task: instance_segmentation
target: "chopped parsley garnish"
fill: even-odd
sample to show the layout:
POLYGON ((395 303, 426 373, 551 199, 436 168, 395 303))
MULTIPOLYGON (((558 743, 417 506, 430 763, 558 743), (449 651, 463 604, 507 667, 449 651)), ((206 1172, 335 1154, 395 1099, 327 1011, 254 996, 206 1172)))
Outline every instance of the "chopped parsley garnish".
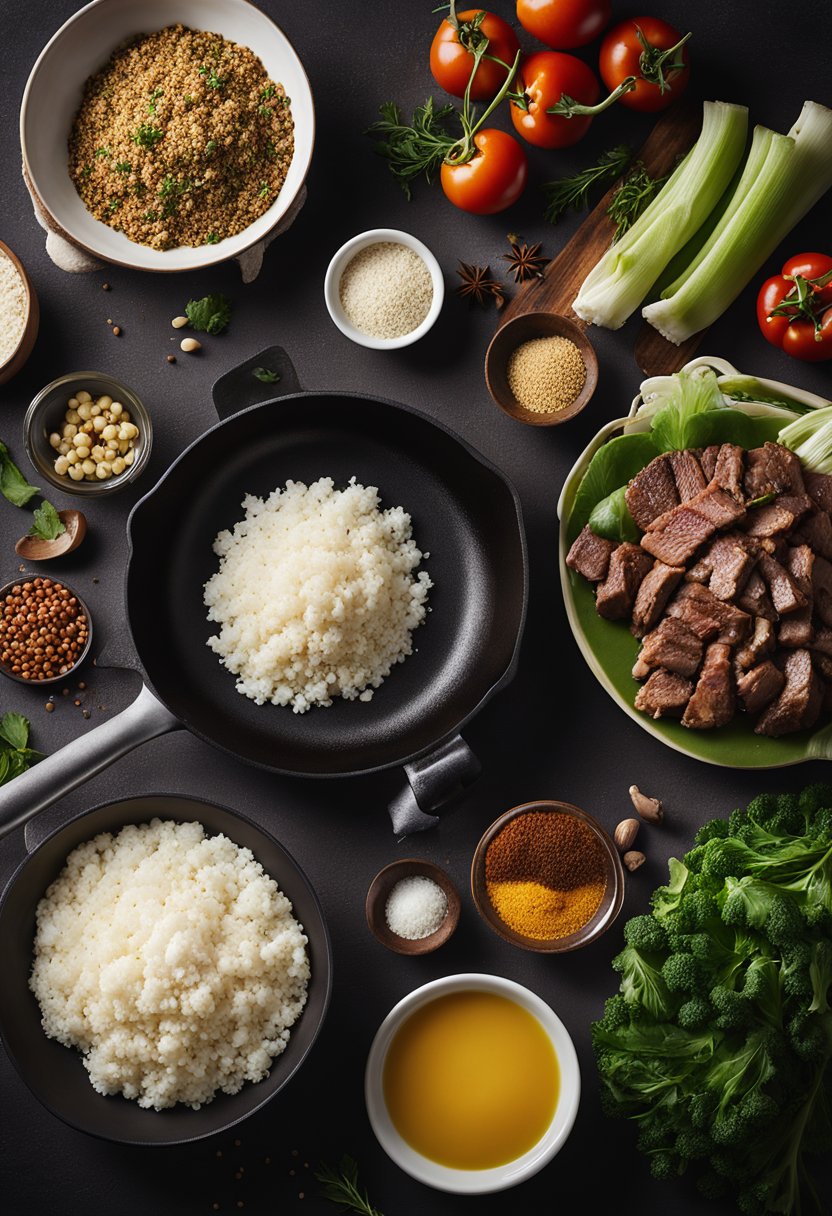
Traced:
POLYGON ((152 148, 157 142, 163 138, 163 134, 162 130, 147 123, 142 123, 132 137, 134 143, 145 148, 152 148))
POLYGON ((115 164, 116 171, 123 174, 129 174, 132 170, 132 163, 124 161, 120 161, 115 164))
POLYGON ((266 105, 262 104, 258 107, 258 112, 261 116, 265 117, 269 117, 272 113, 272 108, 266 105))
POLYGON ((215 152, 217 147, 217 142, 212 139, 207 142, 205 149, 205 154, 210 156, 215 152))
POLYGON ((159 216, 158 212, 154 210, 150 210, 144 213, 144 219, 149 222, 155 222, 158 220, 159 216))
POLYGON ((270 187, 267 182, 263 182, 261 188, 258 192, 258 197, 267 197, 271 191, 270 187))
POLYGON ((261 90, 260 95, 262 99, 267 100, 275 96, 276 94, 276 87, 271 84, 261 90))
POLYGON ((205 244, 214 244, 218 243, 220 239, 218 234, 216 232, 212 232, 208 234, 205 244))
POLYGON ((104 158, 111 158, 111 153, 109 149, 105 147, 99 147, 95 153, 95 157, 99 159, 104 158))
POLYGON ((217 89, 221 88, 225 84, 225 79, 219 76, 215 69, 202 66, 199 70, 199 74, 207 78, 206 82, 210 88, 217 89))
POLYGON ((156 101, 162 96, 164 91, 160 88, 155 88, 151 94, 148 105, 148 114, 155 114, 156 110, 156 101))

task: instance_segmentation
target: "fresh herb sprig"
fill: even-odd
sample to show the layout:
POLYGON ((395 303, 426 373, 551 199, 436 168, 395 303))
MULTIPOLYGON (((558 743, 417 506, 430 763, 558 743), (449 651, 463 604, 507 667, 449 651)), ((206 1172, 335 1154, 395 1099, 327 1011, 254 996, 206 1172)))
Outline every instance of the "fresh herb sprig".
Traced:
POLYGON ((163 136, 163 131, 149 123, 141 123, 132 137, 133 142, 139 146, 147 148, 153 148, 163 136))
POLYGON ((43 754, 28 747, 30 723, 22 714, 7 711, 0 719, 0 786, 21 774, 44 757, 43 754))
POLYGON ((67 530, 54 505, 45 499, 40 506, 35 509, 33 517, 33 523, 27 535, 50 541, 55 539, 67 530))
POLYGON ((207 296, 199 300, 190 300, 185 308, 185 313, 193 329, 199 332, 204 332, 214 335, 220 334, 227 326, 230 320, 231 312, 231 306, 229 301, 222 293, 207 296))
POLYGON ((256 379, 262 383, 277 383, 280 379, 280 375, 274 370, 262 367, 253 368, 252 374, 256 379))
POLYGON ((340 1206, 344 1210, 364 1216, 384 1216, 372 1203, 366 1191, 360 1189, 357 1163, 346 1153, 341 1159, 337 1170, 325 1163, 321 1164, 314 1177, 322 1184, 322 1194, 325 1199, 340 1206))
POLYGON ((651 177, 641 162, 636 162, 627 176, 615 192, 607 212, 616 225, 612 243, 616 243, 635 222, 668 180, 669 174, 661 177, 651 177))
POLYGON ((6 445, 0 440, 0 493, 15 506, 22 507, 26 505, 30 499, 39 493, 39 488, 29 484, 13 460, 6 445))
POLYGON ((619 146, 605 152, 596 163, 583 169, 571 176, 547 183, 542 186, 545 199, 544 219, 555 225, 569 209, 580 210, 588 205, 591 192, 598 186, 613 180, 622 174, 632 159, 632 150, 625 146, 619 146))

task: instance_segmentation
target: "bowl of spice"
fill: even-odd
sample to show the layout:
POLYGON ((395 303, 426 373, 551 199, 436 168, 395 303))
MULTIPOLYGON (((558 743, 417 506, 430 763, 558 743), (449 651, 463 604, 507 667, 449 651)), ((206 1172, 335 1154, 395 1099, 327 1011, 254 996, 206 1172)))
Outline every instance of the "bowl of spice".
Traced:
POLYGON ((406 232, 390 229, 376 229, 359 234, 340 248, 329 263, 324 284, 325 301, 332 320, 344 335, 360 345, 381 350, 397 349, 411 344, 425 335, 437 319, 444 301, 444 280, 437 259, 423 243, 406 232))
POLYGON ((567 318, 553 313, 536 312, 517 316, 498 329, 487 350, 485 362, 486 383, 493 399, 503 411, 516 420, 535 426, 558 425, 576 416, 587 405, 595 390, 598 379, 598 362, 593 348, 581 327, 567 318))
POLYGON ((486 830, 475 851, 471 873, 472 894, 479 912, 494 931, 513 944, 529 950, 551 953, 568 952, 595 940, 608 929, 620 912, 624 893, 624 869, 612 839, 592 817, 569 803, 545 800, 523 804, 503 814, 486 830))
POLYGON ((37 296, 20 261, 10 248, 0 240, 0 303, 2 307, 2 315, 0 319, 0 384, 7 382, 22 369, 32 351, 37 335, 39 324, 39 305, 37 296))
POLYGON ((115 378, 100 372, 78 372, 64 375, 44 387, 31 402, 24 420, 24 440, 27 452, 38 476, 64 492, 84 496, 98 496, 114 493, 135 481, 149 461, 152 441, 152 428, 149 413, 135 392, 115 378))
POLYGON ((460 897, 451 879, 441 868, 430 862, 417 859, 402 859, 387 865, 374 878, 368 891, 365 908, 368 926, 379 942, 394 952, 406 955, 424 954, 435 950, 449 939, 457 927, 461 906, 460 897))
POLYGON ((92 641, 92 624, 89 612, 82 599, 67 585, 51 579, 35 578, 13 581, 0 589, 0 672, 9 678, 28 684, 51 684, 64 680, 82 664, 89 652, 92 641))

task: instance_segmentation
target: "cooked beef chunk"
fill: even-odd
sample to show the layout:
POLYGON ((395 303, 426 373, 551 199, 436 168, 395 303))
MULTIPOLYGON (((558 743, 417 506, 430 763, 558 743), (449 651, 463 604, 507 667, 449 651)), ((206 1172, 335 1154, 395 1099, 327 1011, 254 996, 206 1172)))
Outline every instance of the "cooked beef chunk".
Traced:
POLYGON ((813 651, 832 657, 832 629, 820 624, 816 629, 815 636, 812 646, 813 651))
POLYGON ((755 716, 780 694, 785 683, 785 676, 771 660, 765 660, 739 677, 737 681, 737 690, 747 712, 755 716))
POLYGON ((695 688, 682 718, 682 725, 693 729, 713 729, 726 724, 735 714, 735 701, 730 646, 712 642, 706 650, 704 664, 695 688))
POLYGON ((812 624, 810 608, 800 609, 786 617, 780 624, 777 633, 778 644, 783 647, 790 648, 811 646, 814 638, 814 628, 812 624))
POLYGON ((693 450, 681 450, 668 453, 679 501, 683 503, 693 498, 699 493, 706 488, 707 483, 696 454, 693 450))
POLYGON ((694 689, 691 681, 678 674, 662 669, 653 672, 639 691, 635 699, 635 708, 646 713, 654 719, 665 717, 681 717, 694 689))
POLYGON ((726 601, 735 599, 747 580, 750 573, 757 560, 757 554, 743 536, 729 534, 715 538, 708 550, 707 555, 712 567, 709 583, 709 590, 719 599, 726 601))
POLYGON ((803 520, 794 535, 794 539, 807 544, 818 554, 827 560, 832 562, 832 521, 826 511, 816 510, 803 520))
POLYGON ((798 589, 806 600, 806 607, 801 608, 790 614, 782 621, 778 630, 778 641, 781 646, 790 647, 809 646, 814 639, 814 628, 812 624, 812 572, 815 556, 808 545, 798 545, 788 548, 786 566, 798 589))
POLYGON ((610 558, 617 546, 616 543, 596 535, 587 525, 582 530, 572 545, 566 558, 566 564, 589 581, 594 582, 602 581, 607 576, 610 558))
POLYGON ((821 509, 827 512, 832 512, 832 476, 806 470, 804 475, 806 490, 821 509))
POLYGON ((740 608, 752 615, 762 617, 771 622, 775 621, 777 617, 765 583, 761 576, 755 568, 751 573, 741 594, 737 599, 737 603, 740 608))
POLYGON ((707 447, 700 453, 700 464, 707 483, 710 482, 713 478, 721 445, 714 444, 707 447))
POLYGON ((701 639, 682 622, 672 617, 665 617, 656 628, 644 638, 636 667, 646 675, 646 670, 662 667, 684 676, 694 676, 702 660, 703 646, 701 639))
POLYGON ((667 608, 669 616, 677 618, 704 641, 714 640, 725 644, 732 645, 743 641, 749 632, 752 619, 748 614, 718 599, 706 588, 696 583, 685 583, 678 590, 667 608))
POLYGON ((605 580, 598 585, 596 597, 596 610, 604 619, 615 620, 625 618, 631 615, 638 589, 643 579, 653 564, 648 554, 639 546, 625 541, 615 549, 610 558, 608 572, 605 580))
POLYGON ((750 537, 767 538, 785 534, 795 525, 795 515, 779 501, 749 510, 745 519, 741 525, 750 537))
POLYGON ((657 517, 642 538, 641 545, 649 552, 669 565, 682 565, 692 557, 698 548, 719 529, 737 521, 744 513, 744 509, 730 495, 712 484, 694 498, 657 517))
POLYGON ((685 580, 689 582, 696 582, 704 585, 709 582, 713 570, 713 566, 706 551, 693 565, 688 568, 685 574, 685 580))
POLYGON ((766 442, 764 447, 751 450, 747 453, 747 466, 744 481, 744 487, 748 498, 753 499, 772 493, 778 494, 785 493, 801 494, 805 492, 804 482, 798 457, 782 445, 766 442))
POLYGON ((775 737, 811 727, 819 716, 823 699, 823 686, 813 667, 808 649, 799 649, 791 652, 786 659, 783 669, 785 686, 774 702, 766 710, 755 726, 755 733, 775 737))
POLYGON ((642 636, 655 625, 664 609, 670 596, 684 576, 684 568, 669 566, 657 560, 640 585, 636 598, 633 614, 632 632, 638 637, 642 636))
POLYGON ((812 660, 816 669, 825 681, 832 682, 832 659, 825 654, 812 650, 812 660))
POLYGON ((800 521, 810 512, 814 510, 814 503, 810 496, 804 493, 796 493, 794 494, 782 494, 775 500, 775 504, 789 511, 794 517, 796 523, 800 521))
POLYGON ((762 656, 772 651, 775 645, 774 627, 770 620, 756 616, 751 636, 738 652, 736 656, 736 664, 740 671, 744 671, 756 665, 762 656))
POLYGON ((712 478, 718 486, 730 494, 741 503, 746 499, 743 490, 744 458, 744 450, 735 444, 723 443, 719 450, 712 478))
POLYGON ((825 626, 832 627, 832 564, 820 556, 816 556, 813 567, 812 576, 815 612, 825 626))
POLYGON ((648 528, 653 520, 678 504, 679 500, 668 454, 663 454, 653 460, 631 480, 625 492, 625 500, 635 523, 642 531, 648 528))
POLYGON ((769 554, 763 553, 760 558, 759 569, 768 586, 775 610, 781 616, 807 606, 807 599, 798 589, 793 579, 784 566, 769 554))

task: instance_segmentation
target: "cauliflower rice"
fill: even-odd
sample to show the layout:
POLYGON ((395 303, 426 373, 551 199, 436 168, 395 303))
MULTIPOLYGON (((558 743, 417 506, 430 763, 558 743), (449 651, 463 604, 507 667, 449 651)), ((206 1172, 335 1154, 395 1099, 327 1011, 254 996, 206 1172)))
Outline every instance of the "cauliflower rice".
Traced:
POLYGON ((249 851, 221 835, 207 837, 201 824, 155 820, 125 827, 115 837, 107 832, 77 847, 36 908, 35 960, 29 984, 40 1005, 45 1034, 81 1051, 93 1086, 100 1094, 120 1094, 146 1108, 162 1109, 181 1102, 195 1109, 211 1101, 217 1090, 234 1094, 247 1082, 266 1078, 273 1058, 281 1054, 304 1006, 310 970, 302 928, 293 917, 291 903, 249 851))
POLYGON ((236 690, 260 704, 290 705, 299 714, 314 706, 331 706, 333 696, 369 701, 393 666, 412 653, 412 633, 425 619, 430 578, 426 571, 413 575, 423 556, 412 537, 411 518, 401 506, 380 510, 377 488, 361 486, 353 477, 345 489, 336 491, 332 478, 322 478, 308 486, 290 480, 264 500, 247 494, 242 503, 246 518, 217 536, 213 548, 220 560, 219 569, 205 585, 204 597, 209 619, 222 627, 207 643, 237 679, 236 690))

